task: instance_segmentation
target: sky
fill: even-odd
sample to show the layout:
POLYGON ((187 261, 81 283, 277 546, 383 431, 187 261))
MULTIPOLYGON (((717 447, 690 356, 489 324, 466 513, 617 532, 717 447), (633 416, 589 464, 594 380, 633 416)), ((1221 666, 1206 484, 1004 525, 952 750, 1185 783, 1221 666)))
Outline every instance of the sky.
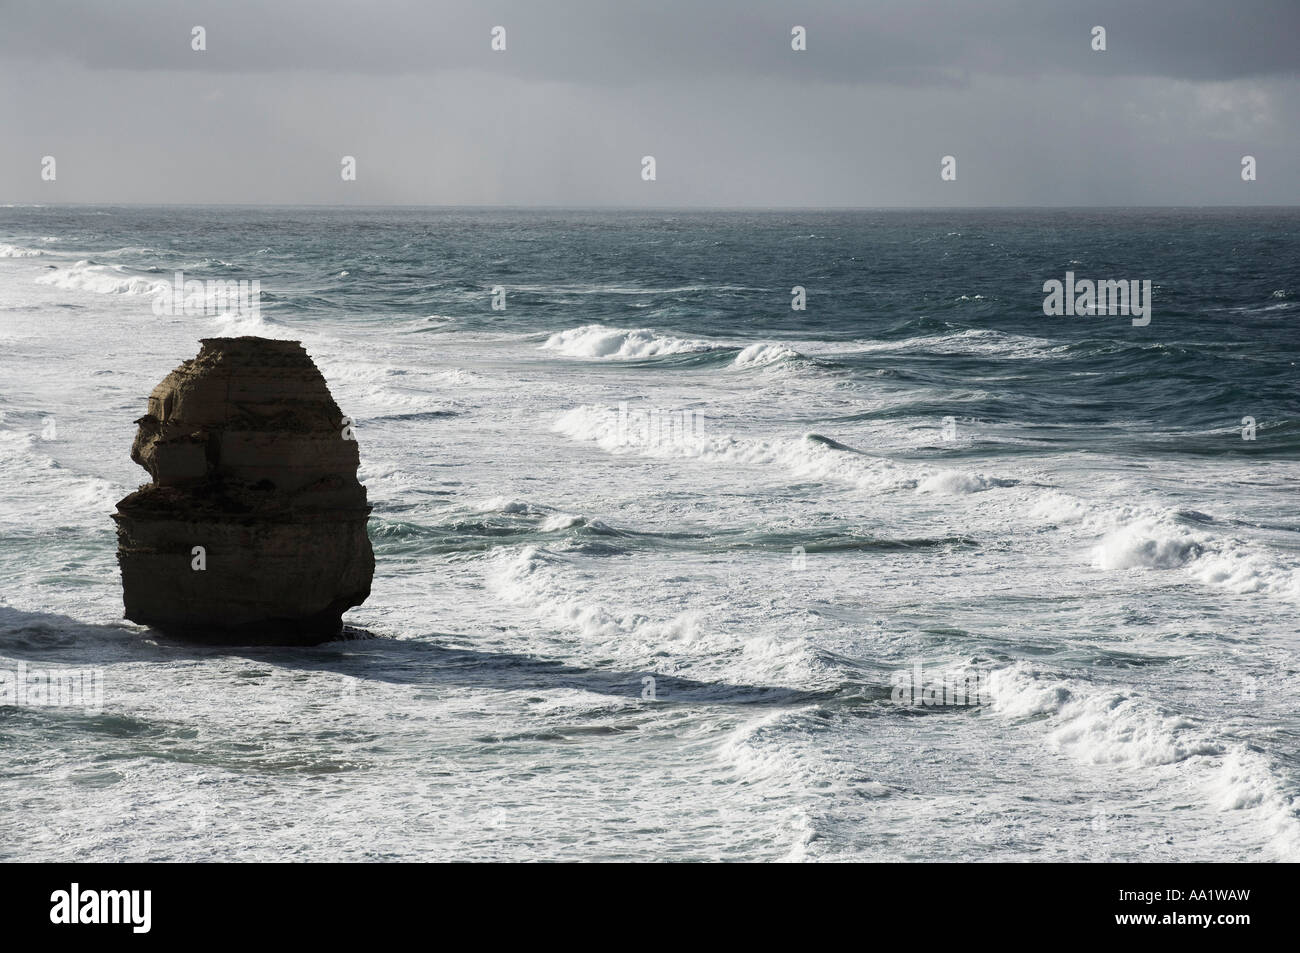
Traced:
POLYGON ((0 202, 91 203, 696 207, 1292 205, 1300 202, 1300 0, 388 0, 0 0, 0 202), (1242 156, 1255 156, 1257 180, 1242 181, 1242 156), (955 158, 956 179, 940 178, 944 156, 955 158), (791 49, 795 26, 806 29, 806 50, 791 49), (355 157, 356 179, 343 179, 343 156, 355 157), (655 180, 643 179, 643 156, 655 157, 655 180), (1093 50, 1095 26, 1105 27, 1106 50, 1093 50), (505 29, 505 50, 491 49, 496 26, 505 29), (206 49, 192 49, 200 25, 206 49), (54 157, 54 181, 41 177, 54 157))

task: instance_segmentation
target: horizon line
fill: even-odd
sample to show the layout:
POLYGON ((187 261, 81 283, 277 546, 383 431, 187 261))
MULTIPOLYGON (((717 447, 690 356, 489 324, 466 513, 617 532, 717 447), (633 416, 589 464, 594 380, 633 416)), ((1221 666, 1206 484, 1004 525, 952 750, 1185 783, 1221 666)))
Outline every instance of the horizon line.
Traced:
POLYGON ((319 203, 178 202, 30 202, 0 202, 0 209, 60 207, 184 208, 334 209, 405 209, 547 211, 671 212, 769 212, 812 211, 818 212, 887 211, 946 211, 1105 210, 1149 209, 1300 209, 1300 204, 1214 204, 1038 205, 848 205, 841 206, 757 205, 716 205, 671 206, 514 204, 354 203, 339 204, 319 203))

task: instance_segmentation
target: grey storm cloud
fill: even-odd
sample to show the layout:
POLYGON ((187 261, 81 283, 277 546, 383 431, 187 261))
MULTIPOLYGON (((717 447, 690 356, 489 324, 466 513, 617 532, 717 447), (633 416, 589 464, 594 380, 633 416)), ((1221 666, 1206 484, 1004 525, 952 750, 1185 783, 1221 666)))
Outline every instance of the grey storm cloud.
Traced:
POLYGON ((5 4, 0 52, 13 56, 68 59, 95 69, 201 69, 219 72, 315 70, 337 73, 431 73, 447 69, 491 68, 530 78, 582 83, 629 83, 668 77, 757 74, 827 82, 955 83, 972 73, 1019 75, 1068 71, 1088 73, 1103 67, 1080 40, 1094 24, 1106 27, 1110 44, 1103 69, 1114 73, 1206 80, 1295 72, 1300 66, 1300 4, 1292 0, 1114 0, 1056 3, 1047 0, 805 0, 796 3, 771 0, 528 0, 450 3, 425 0, 368 0, 364 2, 233 0, 205 3, 164 0, 13 0, 5 4), (807 27, 812 55, 796 60, 784 56, 793 24, 807 27), (211 43, 200 64, 185 43, 176 42, 193 25, 204 25, 211 43), (488 30, 499 23, 507 28, 510 57, 489 63, 488 30))
POLYGON ((1300 194, 1300 0, 455 0, 0 0, 0 202, 92 202, 667 206, 1130 205, 1295 204, 1300 194), (1258 157, 1259 181, 1243 183, 1239 163, 1247 154, 1258 157), (650 185, 639 177, 643 155, 655 155, 659 179, 650 185), (957 158, 957 180, 940 181, 938 164, 946 154, 957 158), (507 52, 491 51, 490 30, 506 27, 507 52), (340 180, 341 157, 356 157, 356 181, 340 180), (791 28, 807 29, 807 51, 791 51, 791 28), (58 159, 57 181, 39 176, 44 156, 58 159), (1091 29, 1106 28, 1106 52, 1091 50, 1091 29), (207 31, 205 51, 190 48, 195 25, 207 31))

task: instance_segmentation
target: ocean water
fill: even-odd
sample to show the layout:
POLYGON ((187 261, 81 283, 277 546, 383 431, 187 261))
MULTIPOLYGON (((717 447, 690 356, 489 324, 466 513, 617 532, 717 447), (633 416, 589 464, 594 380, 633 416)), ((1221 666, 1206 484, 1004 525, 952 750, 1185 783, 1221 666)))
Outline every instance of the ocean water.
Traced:
POLYGON ((1300 494, 1300 211, 1124 210, 757 212, 49 207, 0 207, 0 672, 90 671, 102 680, 99 704, 0 703, 0 858, 47 860, 1211 860, 1300 860, 1300 494), (111 511, 146 476, 128 456, 148 391, 207 337, 248 334, 302 340, 356 428, 378 564, 372 597, 345 620, 372 635, 307 649, 217 649, 164 641, 123 620, 111 511), (1150 280, 1152 317, 1043 315, 1044 281, 1150 280), (189 280, 259 280, 260 313, 155 314, 154 297, 178 270, 189 280), (905 690, 947 680, 978 688, 958 704, 905 690), (806 288, 806 310, 791 309, 793 287, 806 288))

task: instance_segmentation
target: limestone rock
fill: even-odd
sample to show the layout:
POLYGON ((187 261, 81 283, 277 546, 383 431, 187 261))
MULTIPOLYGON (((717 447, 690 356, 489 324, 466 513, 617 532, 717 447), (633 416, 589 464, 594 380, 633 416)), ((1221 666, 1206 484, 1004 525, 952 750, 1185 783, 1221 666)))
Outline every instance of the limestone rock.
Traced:
POLYGON ((121 567, 126 617, 169 634, 208 641, 247 644, 313 644, 339 635, 342 613, 368 598, 375 562, 366 527, 370 507, 356 475, 360 454, 324 379, 300 343, 254 337, 204 339, 198 356, 172 371, 153 391, 132 447, 132 459, 148 471, 153 481, 117 503, 118 562, 121 567))

